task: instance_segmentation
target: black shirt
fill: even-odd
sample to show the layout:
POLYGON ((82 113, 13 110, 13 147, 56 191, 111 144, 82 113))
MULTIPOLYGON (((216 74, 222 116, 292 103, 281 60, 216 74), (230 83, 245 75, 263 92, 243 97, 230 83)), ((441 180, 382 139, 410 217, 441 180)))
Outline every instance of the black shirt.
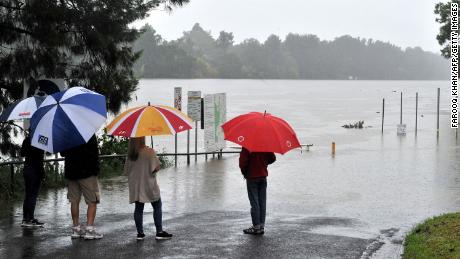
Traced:
POLYGON ((97 138, 93 135, 90 140, 86 143, 82 145, 61 152, 61 156, 65 157, 65 178, 71 180, 76 180, 83 179, 87 178, 91 176, 97 176, 99 172, 99 154, 98 149, 97 138))
POLYGON ((37 172, 39 176, 44 176, 44 172, 45 173, 43 164, 44 158, 44 151, 35 147, 31 145, 31 139, 28 135, 23 141, 20 153, 22 157, 25 157, 25 167, 28 167, 33 169, 37 172))

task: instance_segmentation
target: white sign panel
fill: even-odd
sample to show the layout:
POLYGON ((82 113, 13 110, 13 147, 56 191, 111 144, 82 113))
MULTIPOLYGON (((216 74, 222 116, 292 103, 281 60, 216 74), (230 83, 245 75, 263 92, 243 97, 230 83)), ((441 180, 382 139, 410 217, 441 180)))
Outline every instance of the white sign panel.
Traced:
POLYGON ((205 95, 204 100, 204 132, 205 150, 209 152, 217 151, 226 147, 226 143, 221 125, 226 122, 226 97, 225 93, 221 93, 217 94, 205 95))
POLYGON ((192 120, 196 121, 200 121, 201 119, 201 91, 188 91, 187 113, 187 114, 192 120))
POLYGON ((182 109, 182 87, 175 87, 174 90, 174 108, 175 108, 181 111, 182 109))
POLYGON ((397 135, 400 136, 405 136, 406 134, 406 124, 398 124, 397 127, 397 135))

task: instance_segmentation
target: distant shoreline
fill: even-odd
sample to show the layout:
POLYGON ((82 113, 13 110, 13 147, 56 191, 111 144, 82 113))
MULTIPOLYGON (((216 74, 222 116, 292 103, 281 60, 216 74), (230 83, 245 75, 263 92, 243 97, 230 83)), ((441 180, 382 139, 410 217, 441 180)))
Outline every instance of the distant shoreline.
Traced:
POLYGON ((355 79, 351 80, 345 79, 304 79, 282 78, 278 78, 274 79, 270 78, 138 78, 138 80, 274 80, 278 81, 282 80, 291 81, 450 81, 450 79, 449 78, 443 79, 434 79, 430 80, 424 79, 355 79))

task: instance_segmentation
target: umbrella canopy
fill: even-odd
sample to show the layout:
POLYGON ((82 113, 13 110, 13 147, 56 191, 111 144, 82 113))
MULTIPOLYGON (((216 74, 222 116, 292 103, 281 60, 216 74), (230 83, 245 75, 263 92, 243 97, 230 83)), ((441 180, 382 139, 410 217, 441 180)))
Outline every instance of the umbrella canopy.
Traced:
POLYGON ((41 79, 31 84, 27 92, 27 96, 42 95, 46 96, 52 94, 59 92, 65 88, 65 84, 63 79, 41 79))
POLYGON ((36 111, 45 98, 46 97, 38 96, 33 96, 16 102, 6 108, 0 116, 0 121, 5 121, 25 119, 31 118, 33 113, 36 111))
POLYGON ((178 110, 169 106, 155 105, 148 105, 140 107, 132 108, 120 114, 106 127, 107 131, 107 134, 112 135, 128 137, 138 137, 158 135, 170 135, 187 130, 192 129, 192 121, 189 117, 178 110))
POLYGON ((229 141, 233 142, 246 148, 252 152, 273 152, 283 154, 292 149, 300 147, 300 144, 294 131, 288 123, 280 118, 267 113, 252 112, 250 113, 241 115, 236 117, 222 125, 224 133, 224 138, 229 141))
POLYGON ((50 95, 45 99, 39 108, 32 116, 30 129, 32 136, 32 145, 36 147, 52 153, 58 152, 86 143, 105 121, 107 114, 105 97, 97 93, 81 87, 73 87, 67 90, 50 95))

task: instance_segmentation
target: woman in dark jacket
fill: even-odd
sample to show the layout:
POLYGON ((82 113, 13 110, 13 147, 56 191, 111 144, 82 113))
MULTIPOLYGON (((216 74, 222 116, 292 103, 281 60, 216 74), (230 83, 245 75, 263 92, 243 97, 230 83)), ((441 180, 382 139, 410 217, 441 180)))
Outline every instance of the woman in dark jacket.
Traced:
POLYGON ((265 219, 266 211, 266 193, 267 183, 266 178, 268 175, 267 167, 276 161, 276 157, 274 153, 270 152, 251 152, 243 147, 239 159, 239 166, 243 175, 246 178, 248 195, 251 207, 251 215, 253 226, 242 231, 246 234, 264 234, 265 219))
POLYGON ((23 205, 23 220, 21 226, 26 227, 43 227, 44 223, 38 221, 34 216, 36 202, 38 195, 41 183, 44 178, 45 174, 43 162, 44 156, 44 151, 35 147, 31 146, 31 140, 28 135, 24 140, 22 144, 21 151, 21 156, 26 158, 25 159, 23 174, 25 187, 25 197, 23 205))

